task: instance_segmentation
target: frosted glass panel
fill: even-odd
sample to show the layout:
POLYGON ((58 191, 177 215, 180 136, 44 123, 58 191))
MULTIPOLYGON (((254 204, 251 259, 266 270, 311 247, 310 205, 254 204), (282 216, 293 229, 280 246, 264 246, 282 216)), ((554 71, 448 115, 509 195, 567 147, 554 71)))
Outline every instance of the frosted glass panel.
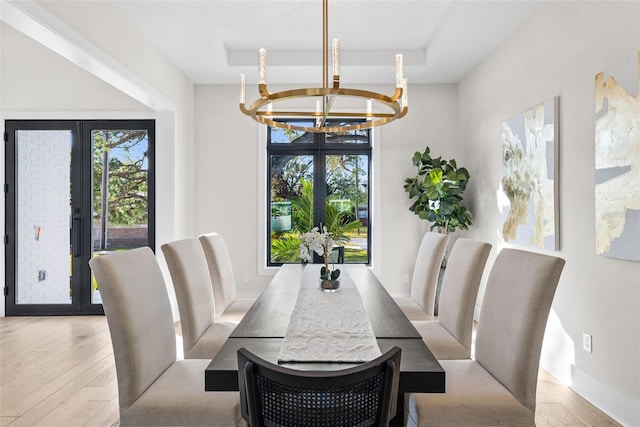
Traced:
POLYGON ((39 131, 19 130, 16 135, 17 165, 17 182, 16 186, 17 204, 17 240, 16 304, 71 304, 70 277, 71 273, 70 241, 71 211, 70 207, 71 193, 70 169, 71 165, 71 132, 66 130, 58 131, 39 131))

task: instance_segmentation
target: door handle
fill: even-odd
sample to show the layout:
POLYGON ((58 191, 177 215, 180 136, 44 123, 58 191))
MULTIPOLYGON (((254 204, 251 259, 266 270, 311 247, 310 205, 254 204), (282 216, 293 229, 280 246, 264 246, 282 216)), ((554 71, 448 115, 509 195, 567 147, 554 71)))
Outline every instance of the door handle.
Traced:
POLYGON ((72 235, 73 233, 72 241, 72 245, 73 257, 80 257, 80 251, 81 241, 80 239, 81 235, 80 231, 81 219, 79 218, 73 218, 73 224, 72 235))

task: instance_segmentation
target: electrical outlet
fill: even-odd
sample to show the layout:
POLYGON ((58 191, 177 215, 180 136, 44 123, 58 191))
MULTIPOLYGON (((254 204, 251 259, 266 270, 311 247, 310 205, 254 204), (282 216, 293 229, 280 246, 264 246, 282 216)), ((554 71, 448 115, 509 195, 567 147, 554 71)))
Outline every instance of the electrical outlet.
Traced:
POLYGON ((408 273, 404 273, 403 275, 402 273, 402 283, 409 283, 409 275, 408 273))
POLYGON ((589 352, 587 353, 592 353, 592 336, 591 334, 583 333, 582 340, 583 344, 582 346, 584 351, 589 352))
POLYGON ((242 279, 243 283, 249 283, 249 277, 247 273, 245 273, 242 275, 242 279))

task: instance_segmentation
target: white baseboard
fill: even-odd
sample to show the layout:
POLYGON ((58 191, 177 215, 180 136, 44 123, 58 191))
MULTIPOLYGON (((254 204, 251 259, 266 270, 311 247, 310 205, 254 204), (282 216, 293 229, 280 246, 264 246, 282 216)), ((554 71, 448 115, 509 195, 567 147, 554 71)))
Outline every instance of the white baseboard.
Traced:
POLYGON ((598 380, 577 367, 572 366, 571 370, 572 378, 572 385, 569 386, 572 390, 624 426, 635 427, 640 426, 640 401, 635 401, 631 398, 622 394, 616 390, 598 380))

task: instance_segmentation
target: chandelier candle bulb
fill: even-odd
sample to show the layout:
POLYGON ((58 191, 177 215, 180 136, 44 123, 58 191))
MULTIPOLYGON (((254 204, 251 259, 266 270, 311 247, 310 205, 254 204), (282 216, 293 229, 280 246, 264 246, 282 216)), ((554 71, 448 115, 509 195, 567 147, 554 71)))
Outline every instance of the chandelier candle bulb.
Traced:
POLYGON ((396 87, 402 87, 403 81, 403 55, 401 54, 397 54, 396 57, 396 87))
POLYGON ((262 48, 259 51, 259 84, 266 84, 266 49, 262 48))
POLYGON ((367 120, 371 120, 372 108, 373 101, 370 99, 369 98, 366 102, 366 108, 367 120))
POLYGON ((245 74, 241 74, 240 77, 240 89, 239 100, 240 104, 245 104, 245 90, 246 92, 245 83, 245 74))
POLYGON ((339 39, 336 38, 332 40, 333 50, 333 76, 339 76, 339 39))

